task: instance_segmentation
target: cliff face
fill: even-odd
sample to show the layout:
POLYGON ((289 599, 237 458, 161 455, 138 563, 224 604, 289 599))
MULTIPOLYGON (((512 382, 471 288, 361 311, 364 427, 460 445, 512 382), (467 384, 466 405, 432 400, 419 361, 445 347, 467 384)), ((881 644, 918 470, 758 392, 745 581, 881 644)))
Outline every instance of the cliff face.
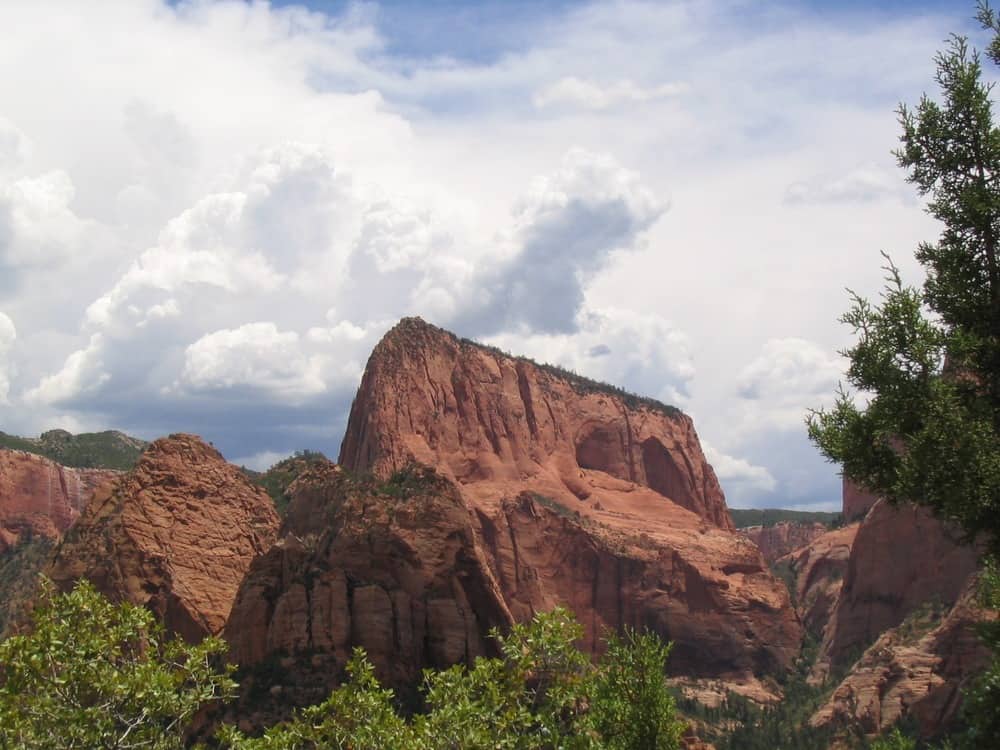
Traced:
POLYGON ((7 552, 23 538, 40 537, 55 541, 75 522, 96 490, 113 482, 121 473, 112 470, 67 468, 41 456, 20 451, 0 449, 0 554, 7 552))
POLYGON ((925 509, 915 506, 893 507, 881 499, 870 510, 858 529, 847 566, 842 589, 821 647, 821 661, 833 665, 842 664, 868 646, 883 632, 900 624, 907 615, 926 602, 936 601, 949 606, 956 601, 976 567, 977 554, 975 548, 958 544, 956 535, 925 509))
POLYGON ((842 481, 843 515, 845 522, 861 521, 878 500, 876 496, 864 490, 846 478, 842 481))
POLYGON ((47 573, 62 589, 70 588, 75 580, 86 576, 107 596, 151 607, 170 629, 193 641, 219 632, 226 620, 238 587, 252 559, 268 550, 275 539, 278 522, 271 500, 263 490, 250 484, 238 469, 226 463, 220 454, 193 435, 175 435, 153 442, 132 471, 96 495, 56 551, 47 573))
POLYGON ((802 631, 784 587, 773 578, 754 543, 729 530, 728 515, 713 472, 704 459, 689 419, 662 407, 630 407, 618 396, 600 392, 577 393, 572 383, 529 363, 492 353, 417 321, 404 321, 375 349, 354 405, 342 452, 343 468, 315 466, 286 490, 291 500, 282 534, 286 541, 252 565, 226 628, 240 663, 268 663, 283 652, 296 664, 283 694, 316 680, 331 682, 353 645, 365 645, 381 674, 400 686, 425 668, 464 661, 489 650, 488 627, 506 625, 561 604, 572 609, 585 629, 585 647, 599 652, 605 628, 651 628, 676 644, 669 665, 677 673, 738 681, 784 672, 798 653, 802 631), (418 482, 414 461, 435 468, 434 480, 426 489, 418 482))
POLYGON ((783 673, 798 652, 800 629, 782 587, 768 574, 756 548, 747 540, 707 525, 683 510, 689 524, 656 538, 636 530, 628 535, 529 491, 502 499, 492 515, 470 507, 456 484, 430 470, 414 469, 386 483, 356 477, 331 464, 311 468, 287 490, 292 496, 282 542, 252 564, 225 629, 235 661, 251 667, 285 653, 287 672, 279 691, 285 704, 306 704, 333 687, 353 646, 364 646, 383 679, 399 688, 414 684, 424 667, 442 667, 491 653, 490 627, 504 627, 561 604, 573 610, 585 628, 584 647, 599 653, 605 629, 651 628, 675 643, 669 668, 681 674, 751 680, 755 674, 783 673))
POLYGON ((778 566, 785 566, 791 571, 795 588, 796 607, 803 624, 814 637, 821 638, 838 600, 859 525, 855 523, 842 528, 828 531, 814 539, 806 545, 777 560, 778 566))
POLYGON ((787 521, 783 521, 771 526, 750 526, 739 530, 752 540, 760 549, 766 562, 772 563, 796 550, 804 547, 828 531, 827 527, 820 523, 802 523, 787 521))
POLYGON ((733 528, 716 475, 704 457, 691 419, 675 409, 629 397, 593 383, 457 339, 454 335, 415 319, 404 319, 378 344, 371 357, 354 404, 340 454, 340 463, 353 471, 371 471, 383 478, 413 461, 435 467, 458 484, 541 483, 560 486, 563 493, 585 501, 594 493, 589 480, 596 471, 619 480, 622 488, 646 487, 721 528, 733 528))
POLYGON ((996 617, 996 613, 986 613, 975 604, 974 585, 970 584, 954 606, 942 620, 935 617, 931 607, 915 610, 902 624, 883 633, 854 666, 826 703, 809 721, 814 726, 833 724, 859 726, 870 737, 889 729, 903 716, 912 717, 923 737, 935 736, 954 720, 960 707, 962 690, 972 678, 989 663, 990 653, 976 632, 976 623, 996 617))

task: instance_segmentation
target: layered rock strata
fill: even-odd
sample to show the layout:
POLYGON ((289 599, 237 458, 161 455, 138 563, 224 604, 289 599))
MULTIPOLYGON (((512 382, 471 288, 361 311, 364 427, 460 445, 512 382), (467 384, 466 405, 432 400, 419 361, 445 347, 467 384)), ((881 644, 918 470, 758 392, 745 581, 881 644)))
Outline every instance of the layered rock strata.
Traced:
POLYGON ((68 468, 41 456, 21 451, 0 449, 0 554, 7 552, 25 538, 40 537, 55 541, 77 520, 96 490, 113 482, 121 472, 101 469, 80 469, 68 468))
POLYGON ((977 566, 977 552, 975 548, 960 543, 956 532, 937 520, 929 510, 916 506, 894 507, 880 499, 869 511, 858 529, 849 559, 841 591, 822 644, 820 662, 826 665, 843 665, 853 660, 885 631, 900 624, 908 614, 928 601, 948 607, 957 600, 977 566))
POLYGON ((270 499, 261 488, 251 485, 237 467, 227 464, 220 454, 195 436, 180 434, 156 441, 146 451, 134 469, 113 485, 98 493, 57 548, 47 574, 64 590, 80 578, 90 579, 105 595, 149 607, 163 620, 167 628, 192 641, 221 632, 239 586, 253 558, 266 552, 275 540, 279 522, 270 499))
POLYGON ((986 619, 995 619, 996 613, 986 613, 976 605, 974 585, 970 584, 954 607, 941 619, 935 605, 929 604, 912 612, 902 624, 885 632, 866 651, 835 690, 828 701, 809 721, 814 726, 834 725, 859 727, 869 738, 888 730, 906 716, 914 721, 921 736, 933 737, 945 730, 956 718, 964 689, 970 680, 990 662, 990 652, 977 633, 976 625, 986 619))
POLYGON ((562 372, 462 340, 419 319, 403 319, 377 346, 369 361, 352 409, 339 460, 348 469, 384 477, 412 462, 432 466, 460 485, 480 484, 491 494, 509 484, 559 486, 563 495, 585 501, 596 493, 592 480, 595 473, 616 480, 618 491, 646 488, 724 529, 733 528, 718 480, 704 456, 691 419, 676 409, 562 372))
POLYGON ((344 468, 313 467, 286 491, 292 499, 282 534, 286 541, 251 566, 226 630, 240 663, 267 665, 284 653, 290 666, 281 688, 337 679, 337 670, 353 645, 367 648, 381 674, 397 685, 413 678, 422 668, 466 661, 490 649, 486 632, 559 605, 571 607, 585 628, 584 647, 600 652, 606 629, 649 628, 675 643, 669 666, 676 673, 738 681, 784 672, 798 653, 802 631, 785 589, 770 573, 756 545, 732 530, 720 488, 702 453, 689 418, 669 408, 638 400, 460 340, 420 321, 404 320, 375 348, 354 404, 341 455, 344 468), (417 463, 434 467, 434 482, 406 490, 410 478, 422 475, 417 463))

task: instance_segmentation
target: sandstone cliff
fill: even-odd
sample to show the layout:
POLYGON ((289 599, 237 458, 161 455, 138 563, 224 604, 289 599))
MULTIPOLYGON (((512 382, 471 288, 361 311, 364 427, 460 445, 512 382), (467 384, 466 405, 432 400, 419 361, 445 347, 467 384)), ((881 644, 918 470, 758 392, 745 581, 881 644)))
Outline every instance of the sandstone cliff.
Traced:
POLYGON ((752 540, 760 549, 766 562, 772 563, 796 550, 804 547, 828 531, 827 527, 820 523, 802 523, 790 521, 783 521, 771 526, 750 526, 739 530, 752 540))
POLYGON ((843 665, 856 657, 885 631, 900 624, 907 615, 924 603, 934 601, 948 607, 955 602, 976 569, 977 551, 972 547, 959 544, 955 533, 939 521, 926 509, 915 506, 893 507, 881 499, 871 508, 858 529, 848 562, 841 592, 824 637, 820 657, 821 665, 843 665))
POLYGON ((796 607, 803 624, 809 633, 818 639, 822 638, 839 598, 859 524, 855 523, 842 528, 826 532, 802 547, 776 561, 779 567, 788 567, 795 590, 796 607))
POLYGON ((878 500, 876 496, 868 492, 846 478, 842 482, 843 515, 845 522, 861 521, 878 500))
POLYGON ((906 715, 915 721, 921 736, 933 737, 953 722, 961 703, 961 693, 966 684, 989 663, 990 653, 976 632, 976 624, 984 619, 996 617, 996 613, 986 613, 976 605, 972 581, 954 607, 940 620, 940 609, 929 603, 911 612, 902 624, 885 632, 866 651, 833 693, 828 701, 810 720, 812 726, 836 725, 860 727, 870 738, 887 730, 906 715))
POLYGON ((485 492, 499 497, 505 485, 537 483, 561 488, 561 494, 585 501, 595 493, 591 479, 596 472, 618 480, 617 494, 644 486, 722 528, 733 528, 717 478, 704 456, 690 418, 675 409, 521 359, 462 340, 419 319, 404 319, 382 339, 372 354, 352 409, 339 460, 348 469, 384 477, 414 461, 437 468, 446 476, 462 485, 481 484, 485 492))
POLYGON ((46 458, 22 451, 0 449, 0 554, 7 552, 23 538, 42 537, 55 541, 75 522, 96 490, 111 483, 121 473, 112 470, 67 468, 46 458))
POLYGON ((381 674, 400 685, 427 667, 465 661, 491 648, 485 631, 564 604, 573 610, 586 630, 585 647, 599 652, 605 628, 649 627, 676 644, 669 663, 674 673, 739 681, 785 672, 798 653, 802 631, 785 589, 770 573, 756 545, 731 530, 719 485, 703 456, 689 419, 664 407, 626 404, 623 396, 591 390, 537 366, 466 343, 421 322, 408 320, 389 333, 374 351, 356 399, 341 454, 346 467, 315 466, 286 490, 291 500, 282 534, 285 541, 252 565, 226 628, 236 659, 245 664, 289 663, 281 690, 301 690, 314 679, 330 684, 352 646, 368 647, 381 674), (414 461, 434 467, 436 476, 429 488, 398 489, 421 474, 414 461))
POLYGON ((175 435, 153 442, 132 471, 96 495, 58 547, 47 573, 61 588, 69 588, 76 579, 86 576, 106 595, 151 607, 170 629, 193 641, 221 631, 238 588, 253 557, 265 553, 275 539, 279 520, 265 491, 250 484, 238 469, 225 462, 219 453, 193 435, 175 435))

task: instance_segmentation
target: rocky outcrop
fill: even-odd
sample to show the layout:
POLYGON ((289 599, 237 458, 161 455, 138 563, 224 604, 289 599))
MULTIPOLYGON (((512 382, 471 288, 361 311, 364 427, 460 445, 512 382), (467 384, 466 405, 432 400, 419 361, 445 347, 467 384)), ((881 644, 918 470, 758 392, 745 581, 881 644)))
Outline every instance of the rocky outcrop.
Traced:
POLYGON ((850 556, 859 525, 855 523, 842 528, 828 531, 804 546, 776 561, 778 567, 786 567, 791 573, 791 579, 794 583, 796 607, 803 624, 809 633, 818 639, 822 638, 840 595, 850 556))
POLYGON ((261 488, 251 485, 238 469, 225 462, 220 453, 194 436, 179 434, 156 441, 146 451, 135 468, 112 486, 98 493, 58 547, 47 573, 60 588, 69 588, 76 579, 87 577, 106 595, 149 607, 165 622, 167 628, 192 641, 221 631, 241 582, 253 558, 266 552, 275 540, 278 522, 271 500, 261 488))
POLYGON ((878 497, 860 487, 850 480, 843 478, 842 485, 843 518, 848 523, 862 520, 878 500, 878 497))
POLYGON ((231 646, 230 656, 242 665, 257 665, 275 653, 306 657, 296 663, 297 678, 284 689, 304 689, 322 697, 336 682, 353 647, 364 647, 383 681, 396 686, 418 683, 423 667, 443 667, 493 652, 486 632, 493 627, 507 627, 514 621, 477 541, 473 521, 456 488, 429 469, 416 470, 406 484, 384 485, 351 477, 330 463, 313 465, 288 489, 293 498, 283 540, 252 564, 232 611, 225 635, 231 646))
POLYGON ((770 564, 800 548, 804 547, 828 531, 827 527, 820 523, 802 523, 790 521, 783 521, 771 526, 752 526, 743 528, 739 531, 750 538, 760 549, 766 562, 770 564))
POLYGON ((0 555, 10 550, 23 539, 37 537, 56 540, 76 521, 97 489, 109 485, 121 474, 113 470, 68 468, 41 456, 16 450, 0 449, 0 555))
POLYGON ((900 624, 908 614, 927 602, 936 602, 947 607, 955 602, 976 569, 977 555, 975 548, 959 544, 956 533, 936 519, 929 510, 916 506, 893 507, 881 499, 868 512, 857 531, 840 594, 821 648, 820 663, 827 666, 845 665, 855 658, 885 631, 900 624))
POLYGON ((345 467, 314 466, 285 490, 291 499, 279 546, 252 565, 226 628, 238 662, 266 666, 285 653, 290 665, 279 692, 287 698, 318 680, 327 690, 353 645, 365 645, 382 676, 397 686, 415 678, 422 668, 466 661, 491 648, 487 632, 560 605, 572 608, 585 630, 583 647, 599 653, 606 629, 650 628, 675 644, 669 667, 676 673, 740 683, 785 671, 799 652, 801 629, 785 588, 772 576, 755 544, 730 530, 724 501, 688 418, 661 406, 639 403, 523 361, 460 341, 444 331, 410 319, 389 333, 372 355, 352 412, 342 451, 345 467), (421 462, 434 468, 432 484, 423 485, 421 462))
POLYGON ((733 528, 717 478, 704 456, 690 418, 678 410, 568 373, 465 341, 418 319, 403 320, 382 339, 372 354, 352 409, 339 461, 352 471, 370 471, 383 478, 412 462, 433 466, 459 485, 479 484, 496 497, 504 486, 538 483, 562 488, 560 493, 585 502, 595 494, 590 479, 596 473, 616 479, 622 492, 643 486, 691 511, 717 527, 733 528))
POLYGON ((828 701, 810 720, 812 726, 832 725, 859 727, 870 738, 890 728, 906 715, 912 719, 923 737, 935 737, 954 720, 961 702, 961 693, 968 682, 989 663, 990 652, 977 634, 976 624, 997 614, 984 612, 975 604, 974 587, 970 583, 957 603, 942 620, 932 604, 912 612, 902 624, 883 633, 863 655, 836 689, 828 701))
MULTIPOLYGON (((288 490, 293 497, 284 528, 285 540, 252 565, 225 630, 236 662, 252 666, 288 654, 286 678, 279 691, 285 703, 308 702, 333 686, 352 647, 364 646, 383 679, 396 686, 414 683, 424 667, 441 667, 490 653, 489 627, 503 627, 559 605, 571 607, 585 628, 584 648, 601 652, 606 629, 651 628, 675 644, 669 669, 682 674, 752 681, 754 674, 783 673, 798 652, 800 629, 783 588, 770 576, 755 545, 737 535, 712 527, 690 512, 678 509, 687 523, 649 533, 634 529, 628 534, 531 491, 499 499, 494 512, 470 506, 459 485, 429 470, 411 469, 385 483, 360 479, 332 464, 303 474, 288 490)), ((645 502, 664 504, 650 492, 645 502)))

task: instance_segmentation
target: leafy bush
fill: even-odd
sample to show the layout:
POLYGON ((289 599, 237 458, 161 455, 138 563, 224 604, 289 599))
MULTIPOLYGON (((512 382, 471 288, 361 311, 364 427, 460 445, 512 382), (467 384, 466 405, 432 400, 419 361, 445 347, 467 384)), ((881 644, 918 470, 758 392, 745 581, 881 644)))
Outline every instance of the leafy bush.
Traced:
POLYGON ((129 604, 111 604, 87 582, 80 582, 70 593, 56 594, 51 583, 43 581, 41 602, 33 614, 33 632, 0 642, 0 747, 45 750, 82 750, 146 748, 153 750, 170 750, 184 747, 185 734, 194 715, 202 707, 218 699, 231 697, 236 687, 226 670, 219 671, 213 662, 226 648, 222 641, 212 637, 195 646, 167 637, 149 610, 129 604))
POLYGON ((584 633, 566 610, 537 615, 530 623, 515 625, 506 637, 494 632, 502 657, 477 659, 471 668, 457 665, 443 671, 425 671, 424 693, 425 711, 407 720, 396 713, 394 692, 381 687, 363 651, 357 648, 347 668, 349 680, 321 704, 305 709, 294 720, 270 729, 261 738, 248 738, 233 726, 225 726, 219 735, 223 744, 235 750, 304 750, 323 748, 350 748, 354 750, 596 750, 673 750, 679 747, 684 725, 676 719, 675 705, 664 680, 664 667, 670 648, 653 636, 628 632, 622 637, 610 636, 606 656, 595 666, 574 644, 584 633))

